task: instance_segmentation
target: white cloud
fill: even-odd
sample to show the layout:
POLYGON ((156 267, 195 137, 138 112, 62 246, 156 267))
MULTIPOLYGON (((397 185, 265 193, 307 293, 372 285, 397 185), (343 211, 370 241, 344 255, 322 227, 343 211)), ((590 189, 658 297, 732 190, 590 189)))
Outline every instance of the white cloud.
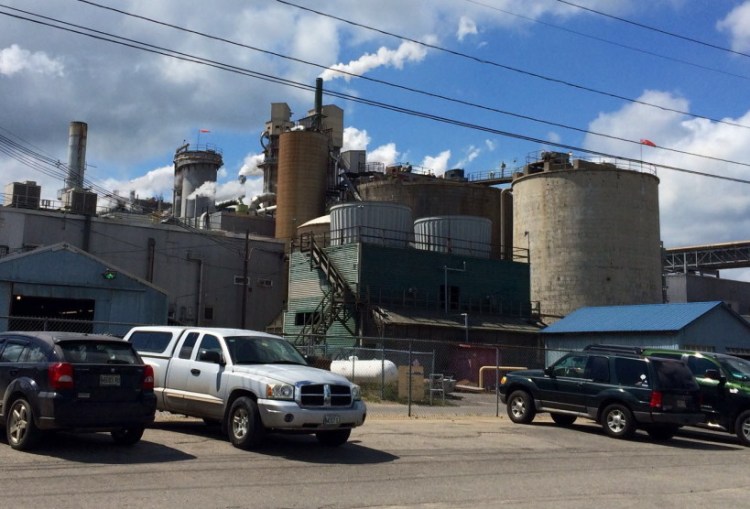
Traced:
POLYGON ((248 154, 244 159, 243 164, 239 171, 239 176, 263 176, 263 170, 259 166, 264 160, 264 156, 261 152, 257 154, 248 154))
POLYGON ((421 61, 425 58, 427 51, 425 47, 414 42, 404 41, 396 50, 392 50, 385 47, 380 47, 376 53, 369 53, 362 56, 359 59, 350 61, 348 64, 339 63, 332 66, 320 75, 326 81, 338 78, 342 78, 349 81, 353 75, 363 75, 368 72, 379 67, 384 66, 393 67, 401 70, 406 62, 417 62, 421 61), (341 71, 349 74, 343 74, 341 71))
POLYGON ((750 47, 750 1, 746 1, 736 7, 723 19, 717 23, 717 29, 723 32, 728 32, 731 39, 731 46, 734 51, 747 51, 750 47))
MULTIPOLYGON (((636 104, 630 104, 614 112, 602 113, 590 125, 590 131, 603 132, 637 142, 626 145, 622 142, 588 135, 584 147, 644 160, 644 165, 630 163, 630 168, 639 171, 653 171, 648 163, 653 162, 691 171, 743 179, 747 179, 747 169, 739 165, 690 156, 684 153, 701 154, 730 161, 744 162, 750 160, 750 146, 747 142, 746 130, 729 125, 636 104), (660 146, 685 152, 677 153, 641 145, 637 143, 642 138, 648 139, 660 146)), ((673 247, 746 240, 750 229, 750 196, 748 184, 713 178, 673 170, 656 168, 660 181, 659 188, 661 235, 666 247, 673 247)), ((640 96, 640 101, 653 103, 688 112, 687 100, 665 92, 649 91, 640 96)), ((750 125, 750 111, 736 119, 724 119, 730 123, 750 125)))
POLYGON ((29 51, 21 48, 16 44, 12 44, 10 47, 0 50, 0 75, 10 76, 25 71, 39 74, 48 75, 63 76, 64 67, 61 61, 52 59, 43 52, 38 52, 32 53, 29 51))
POLYGON ((496 147, 496 142, 492 140, 488 139, 484 142, 487 149, 489 151, 494 151, 496 147))
POLYGON ((422 163, 423 167, 429 170, 437 176, 443 175, 448 168, 448 162, 451 156, 451 150, 446 150, 435 156, 426 156, 422 163))
POLYGON ((171 201, 174 184, 174 168, 170 165, 151 170, 144 175, 130 180, 123 181, 110 178, 103 181, 103 188, 114 190, 119 196, 128 197, 133 191, 138 199, 147 199, 155 197, 161 197, 167 201, 171 201))
POLYGON ((458 168, 464 168, 471 162, 477 158, 481 153, 481 149, 473 145, 466 149, 466 154, 463 159, 457 162, 455 166, 458 168))
POLYGON ((397 149, 395 143, 387 143, 376 148, 368 153, 367 158, 368 162, 380 162, 387 166, 392 165, 398 162, 401 155, 397 149))
POLYGON ((459 41, 463 41, 464 38, 468 35, 474 35, 478 33, 476 25, 474 21, 470 18, 466 16, 461 16, 459 22, 459 26, 456 35, 459 41))
POLYGON ((366 130, 362 130, 352 127, 345 127, 343 135, 343 144, 342 151, 355 150, 366 150, 367 147, 371 140, 366 130))

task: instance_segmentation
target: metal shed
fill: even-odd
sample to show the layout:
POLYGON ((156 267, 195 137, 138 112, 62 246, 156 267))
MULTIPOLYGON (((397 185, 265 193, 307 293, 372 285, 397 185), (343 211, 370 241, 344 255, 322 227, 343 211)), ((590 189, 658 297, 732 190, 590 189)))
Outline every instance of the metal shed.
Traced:
POLYGON ((134 324, 158 324, 167 322, 167 295, 165 291, 112 265, 101 259, 65 243, 58 243, 0 259, 0 330, 11 328, 37 328, 63 330, 73 327, 80 332, 109 333, 116 335, 124 334, 134 324), (79 329, 88 324, 85 331, 79 329))
POLYGON ((550 364, 569 351, 579 350, 590 344, 620 344, 675 349, 688 349, 727 353, 740 356, 750 356, 750 323, 721 301, 703 302, 616 306, 585 307, 577 310, 541 331, 546 350, 546 365, 550 364))

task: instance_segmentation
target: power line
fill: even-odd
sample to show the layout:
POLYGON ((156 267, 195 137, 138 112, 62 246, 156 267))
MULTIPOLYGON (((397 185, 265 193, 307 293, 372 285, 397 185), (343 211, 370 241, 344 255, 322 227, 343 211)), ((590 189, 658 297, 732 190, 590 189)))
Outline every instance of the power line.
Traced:
POLYGON ((416 44, 439 51, 487 65, 496 67, 546 81, 563 85, 588 92, 654 108, 687 116, 711 121, 715 123, 723 124, 750 130, 750 126, 710 117, 704 116, 643 101, 596 89, 579 84, 528 71, 454 50, 421 41, 349 20, 290 2, 286 0, 275 0, 277 2, 354 26, 416 44))
POLYGON ((560 3, 564 4, 599 15, 638 27, 644 29, 652 31, 683 40, 696 44, 726 52, 750 58, 750 54, 745 53, 725 47, 672 32, 637 22, 624 18, 616 16, 571 2, 566 0, 555 0, 560 3))
MULTIPOLYGON (((475 108, 517 118, 586 134, 610 139, 627 143, 640 145, 640 140, 632 140, 604 133, 597 132, 560 123, 495 108, 480 104, 406 86, 342 70, 337 72, 353 77, 386 86, 475 108)), ((307 65, 325 70, 330 67, 316 63, 249 45, 169 23, 115 8, 99 4, 89 0, 76 0, 82 3, 173 29, 213 40, 307 65)), ((665 151, 727 163, 750 167, 750 163, 744 163, 706 155, 698 154, 667 147, 658 147, 665 151)))
POLYGON ((750 76, 743 75, 685 60, 681 59, 607 39, 590 34, 547 22, 528 16, 516 13, 481 2, 477 0, 464 0, 465 2, 473 4, 537 24, 581 37, 628 50, 685 65, 697 68, 703 70, 745 80, 750 80, 750 76))
MULTIPOLYGON (((327 91, 328 95, 346 100, 416 117, 511 138, 564 149, 637 164, 644 164, 659 168, 724 180, 750 184, 750 180, 741 179, 684 169, 664 164, 645 161, 638 159, 625 157, 566 144, 552 142, 542 139, 458 120, 351 95, 333 91, 327 91)), ((90 33, 12 14, 0 12, 1 14, 103 41, 185 61, 199 64, 275 83, 310 91, 315 91, 314 86, 258 72, 200 57, 110 34, 86 28, 90 33)), ((72 26, 72 24, 54 20, 56 22, 72 26)), ((42 16, 31 14, 46 19, 52 19, 42 16)), ((0 4, 0 7, 8 7, 0 4)), ((747 165, 742 163, 734 164, 747 165)))

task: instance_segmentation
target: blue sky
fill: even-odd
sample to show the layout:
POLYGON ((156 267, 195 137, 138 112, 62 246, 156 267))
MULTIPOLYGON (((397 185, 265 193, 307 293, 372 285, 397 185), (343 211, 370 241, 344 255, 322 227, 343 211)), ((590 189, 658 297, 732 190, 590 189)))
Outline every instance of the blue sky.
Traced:
MULTIPOLYGON (((478 129, 446 124, 341 99, 323 98, 345 110, 346 148, 367 149, 369 161, 406 162, 439 172, 458 167, 472 173, 525 162, 529 155, 561 144, 734 179, 726 180, 659 168, 662 235, 666 247, 747 240, 750 223, 748 187, 750 155, 750 1, 628 0, 234 0, 122 0, 5 0, 0 8, 0 134, 66 163, 68 122, 81 120, 89 124, 86 179, 126 197, 132 189, 142 198, 161 195, 171 200, 172 156, 184 140, 195 143, 200 129, 211 130, 199 139, 222 148, 225 162, 215 192, 218 200, 257 195, 263 188, 255 164, 261 151, 259 138, 273 102, 287 102, 298 119, 313 106, 313 92, 106 42, 25 20, 18 16, 57 25, 63 22, 148 44, 312 86, 321 74, 328 90, 476 125, 478 129), (448 101, 367 80, 335 74, 336 69, 455 100, 448 101), (170 24, 226 40, 220 41, 164 26, 170 24), (110 6, 160 23, 101 8, 110 6), (651 139, 659 148, 640 146, 639 139, 651 139), (498 135, 497 130, 528 139, 498 135)), ((63 178, 45 173, 0 152, 1 184, 21 180, 38 180, 45 198, 55 199, 63 178)))

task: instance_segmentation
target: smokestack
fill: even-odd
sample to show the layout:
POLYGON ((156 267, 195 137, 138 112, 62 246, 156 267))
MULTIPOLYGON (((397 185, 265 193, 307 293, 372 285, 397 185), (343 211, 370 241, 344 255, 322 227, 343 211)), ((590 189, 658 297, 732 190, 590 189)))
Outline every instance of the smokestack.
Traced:
POLYGON ((322 107, 323 85, 323 78, 317 78, 316 81, 315 95, 314 112, 315 110, 312 126, 315 129, 320 129, 322 125, 322 107))
POLYGON ((87 124, 83 122, 74 121, 70 123, 69 130, 68 170, 68 175, 65 181, 65 189, 82 189, 84 181, 85 163, 87 135, 87 124))

